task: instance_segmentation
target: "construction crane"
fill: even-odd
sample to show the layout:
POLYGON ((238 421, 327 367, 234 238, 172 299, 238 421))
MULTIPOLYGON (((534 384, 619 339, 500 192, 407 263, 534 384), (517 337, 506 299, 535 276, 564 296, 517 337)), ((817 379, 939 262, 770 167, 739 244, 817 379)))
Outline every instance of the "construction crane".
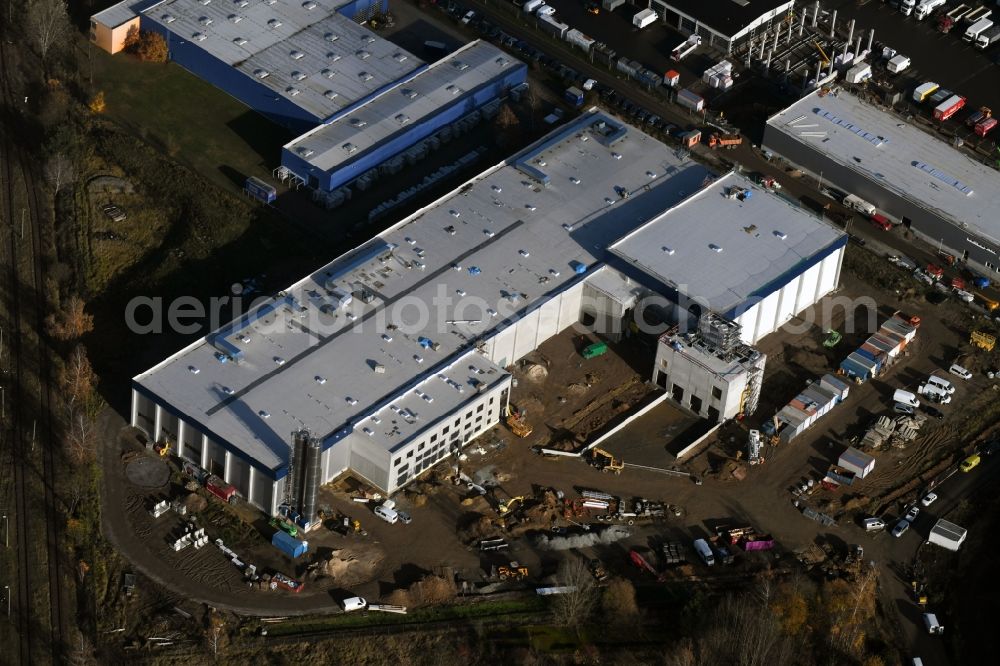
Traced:
POLYGON ((814 45, 821 57, 822 66, 825 67, 830 64, 830 59, 818 41, 814 41, 814 45))

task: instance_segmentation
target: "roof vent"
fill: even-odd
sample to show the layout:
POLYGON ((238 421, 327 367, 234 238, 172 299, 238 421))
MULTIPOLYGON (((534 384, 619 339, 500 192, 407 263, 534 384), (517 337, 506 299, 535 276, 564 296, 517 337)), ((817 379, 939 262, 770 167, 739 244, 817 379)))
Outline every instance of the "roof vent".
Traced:
POLYGON ((270 413, 265 410, 262 410, 258 411, 258 414, 261 418, 266 419, 270 418, 270 413))
POLYGON ((460 60, 454 60, 452 63, 453 67, 461 71, 463 71, 469 68, 468 64, 460 60))
POLYGON ((233 43, 238 46, 241 46, 247 43, 246 39, 242 37, 237 37, 233 39, 233 43))
POLYGON ((310 0, 302 3, 302 7, 308 11, 310 11, 316 8, 316 3, 310 0))
POLYGON ((780 230, 775 230, 773 233, 774 236, 781 240, 785 240, 787 238, 787 234, 784 232, 780 230))
POLYGON ((249 0, 233 0, 233 4, 241 8, 246 8, 249 4, 249 0))
POLYGON ((333 100, 337 98, 339 94, 332 90, 327 90, 322 94, 328 99, 333 100))
POLYGON ((367 435, 369 436, 373 436, 374 434, 373 430, 367 427, 363 427, 362 431, 367 435))
POLYGON ((200 4, 207 6, 208 5, 211 3, 211 0, 199 0, 200 4))
POLYGON ((165 14, 161 17, 164 22, 169 24, 174 22, 177 18, 170 14, 165 14))
POLYGON ((342 147, 348 154, 352 154, 356 152, 357 148, 353 143, 347 142, 342 145, 342 147))
POLYGON ((254 76, 260 79, 266 79, 270 74, 268 70, 259 68, 259 69, 254 70, 254 76))
POLYGON ((281 26, 282 24, 279 20, 275 19, 271 19, 267 21, 268 28, 275 29, 281 26))
POLYGON ((204 41, 207 37, 208 36, 203 33, 199 32, 197 32, 192 35, 193 39, 200 42, 200 41, 204 41))
POLYGON ((201 16, 198 20, 199 23, 204 26, 207 26, 213 23, 213 20, 209 17, 205 16, 201 16))
POLYGON ((418 95, 417 91, 410 88, 403 88, 401 91, 402 94, 409 99, 415 99, 418 95))
POLYGON ((296 149, 296 151, 301 157, 307 158, 313 155, 314 151, 309 148, 305 146, 302 146, 296 149))
POLYGON ((291 71, 291 77, 297 81, 301 81, 307 78, 306 74, 300 71, 291 71))
POLYGON ((709 248, 713 251, 717 253, 719 253, 723 252, 723 248, 720 246, 716 244, 712 243, 713 244, 709 244, 709 248))
POLYGON ((272 5, 276 4, 277 0, 265 0, 265 3, 268 5, 272 5))
POLYGON ((337 73, 333 70, 328 68, 324 68, 326 69, 321 70, 321 74, 326 78, 331 79, 335 77, 337 73))
POLYGON ((373 75, 365 71, 359 73, 359 78, 366 82, 371 80, 374 78, 373 75))
POLYGON ((662 246, 661 250, 666 254, 668 255, 672 255, 676 252, 673 248, 666 246, 662 246))
POLYGON ((400 113, 395 116, 395 120, 402 125, 408 124, 411 120, 410 117, 405 114, 400 113))
POLYGON ((241 21, 243 17, 239 15, 235 14, 231 14, 227 17, 229 21, 235 24, 240 22, 241 21))
POLYGON ((364 120, 360 118, 350 118, 350 123, 353 127, 360 128, 366 126, 368 123, 364 120))
POLYGON ((510 61, 506 58, 501 56, 501 57, 496 58, 495 63, 501 67, 501 68, 506 67, 509 63, 510 61))
POLYGON ((290 87, 287 87, 285 92, 290 96, 294 96, 299 95, 301 91, 299 89, 292 86, 288 86, 290 87))
POLYGON ((341 55, 331 51, 326 53, 326 55, 328 59, 332 62, 334 62, 339 61, 342 57, 341 55))
POLYGON ((371 55, 371 54, 368 50, 360 49, 355 52, 356 56, 361 59, 364 60, 368 59, 371 55))
POLYGON ((326 383, 326 378, 322 376, 318 375, 314 378, 316 382, 316 383, 322 385, 326 383))
POLYGON ((371 44, 376 42, 376 38, 370 35, 365 38, 366 43, 371 44))
POLYGON ((453 94, 451 95, 456 95, 462 93, 462 89, 450 83, 445 89, 453 94))
POLYGON ((329 42, 334 42, 338 41, 340 37, 336 33, 329 32, 324 35, 325 40, 329 42))
POLYGON ((291 58, 295 60, 299 60, 303 58, 305 54, 300 51, 296 50, 292 50, 289 54, 291 58))
POLYGON ((191 365, 192 366, 188 366, 188 370, 193 374, 197 374, 201 371, 198 367, 191 365))
POLYGON ((406 61, 407 59, 408 61, 408 56, 405 54, 401 52, 396 52, 393 56, 393 57, 396 61, 401 63, 406 61))

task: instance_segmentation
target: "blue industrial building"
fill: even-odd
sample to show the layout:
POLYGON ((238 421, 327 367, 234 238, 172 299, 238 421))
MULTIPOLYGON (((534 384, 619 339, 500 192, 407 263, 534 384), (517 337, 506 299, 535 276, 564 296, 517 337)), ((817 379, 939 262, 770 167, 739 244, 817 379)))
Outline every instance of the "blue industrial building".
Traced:
POLYGON ((392 174, 401 170, 407 161, 414 161, 423 150, 418 144, 445 128, 480 113, 489 114, 498 108, 500 99, 508 89, 526 82, 527 67, 487 42, 476 41, 407 78, 389 89, 345 111, 286 145, 282 152, 282 164, 313 189, 330 191, 351 183, 380 167, 392 174))
MULTIPOLYGON (((388 8, 388 0, 295 0, 164 0, 151 5, 148 1, 128 0, 115 7, 139 15, 141 29, 161 34, 167 42, 170 59, 202 79, 223 90, 275 122, 296 131, 306 131, 390 87, 425 66, 420 59, 400 47, 376 35, 356 22, 388 8)), ((91 22, 99 22, 106 11, 94 16, 91 22)))

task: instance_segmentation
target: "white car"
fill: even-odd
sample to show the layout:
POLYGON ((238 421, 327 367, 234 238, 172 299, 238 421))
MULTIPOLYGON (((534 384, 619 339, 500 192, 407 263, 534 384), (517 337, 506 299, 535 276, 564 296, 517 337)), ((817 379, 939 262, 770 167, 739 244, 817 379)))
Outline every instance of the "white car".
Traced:
POLYGON ((935 493, 931 492, 926 495, 921 501, 921 504, 925 507, 929 506, 939 498, 935 493))
POLYGON ((943 390, 947 393, 950 394, 954 393, 955 389, 954 385, 951 382, 944 378, 936 375, 930 375, 927 380, 927 384, 935 385, 943 390))
POLYGON ((462 23, 467 25, 475 18, 476 14, 474 11, 470 10, 465 14, 461 20, 462 23))
POLYGON ((894 537, 898 538, 902 536, 908 530, 910 526, 910 522, 904 518, 899 521, 894 527, 891 532, 894 537))
POLYGON ((919 514, 920 510, 918 506, 914 506, 909 509, 906 515, 906 519, 910 522, 914 522, 919 514))
POLYGON ((367 608, 367 602, 364 598, 355 596, 345 599, 341 602, 341 604, 345 612, 349 612, 357 610, 362 610, 367 608))
POLYGON ((555 14, 556 10, 552 7, 546 4, 542 4, 536 11, 536 15, 541 16, 551 16, 555 14))
POLYGON ((963 367, 957 364, 953 364, 949 369, 949 372, 958 376, 963 379, 967 380, 972 378, 972 373, 963 367))
POLYGON ((390 524, 395 524, 399 519, 398 513, 394 509, 381 505, 374 508, 374 514, 390 524))

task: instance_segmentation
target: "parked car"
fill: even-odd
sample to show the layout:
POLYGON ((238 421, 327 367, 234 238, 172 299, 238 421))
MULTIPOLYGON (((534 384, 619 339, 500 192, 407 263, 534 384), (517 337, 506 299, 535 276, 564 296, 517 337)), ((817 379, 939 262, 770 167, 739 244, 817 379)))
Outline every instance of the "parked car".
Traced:
POLYGON ((400 510, 396 511, 399 521, 407 525, 412 522, 412 517, 407 512, 400 510))
POLYGON ((906 515, 906 519, 910 522, 914 522, 920 513, 920 509, 914 504, 908 511, 906 515))
POLYGON ((468 25, 476 16, 475 11, 469 10, 463 17, 461 20, 462 23, 468 25))
POLYGON ((962 461, 960 465, 960 470, 964 473, 969 472, 981 463, 981 458, 979 454, 973 454, 962 461))
POLYGON ((910 526, 910 522, 904 518, 895 525, 891 532, 894 537, 898 538, 902 536, 908 530, 910 526))
POLYGON ((921 503, 924 507, 928 507, 938 499, 938 497, 935 493, 931 492, 926 495, 921 501, 921 503))
POLYGON ((972 378, 972 373, 963 367, 957 364, 952 364, 949 369, 949 372, 958 376, 963 379, 968 380, 972 378))
POLYGON ((921 411, 931 417, 939 420, 944 419, 944 414, 938 409, 928 404, 921 404, 921 411))
POLYGON ((379 517, 383 520, 391 524, 395 524, 399 519, 398 512, 391 508, 379 504, 374 510, 375 515, 379 517))
POLYGON ((350 597, 342 601, 341 604, 345 612, 367 609, 368 603, 364 598, 355 596, 357 597, 350 597))

